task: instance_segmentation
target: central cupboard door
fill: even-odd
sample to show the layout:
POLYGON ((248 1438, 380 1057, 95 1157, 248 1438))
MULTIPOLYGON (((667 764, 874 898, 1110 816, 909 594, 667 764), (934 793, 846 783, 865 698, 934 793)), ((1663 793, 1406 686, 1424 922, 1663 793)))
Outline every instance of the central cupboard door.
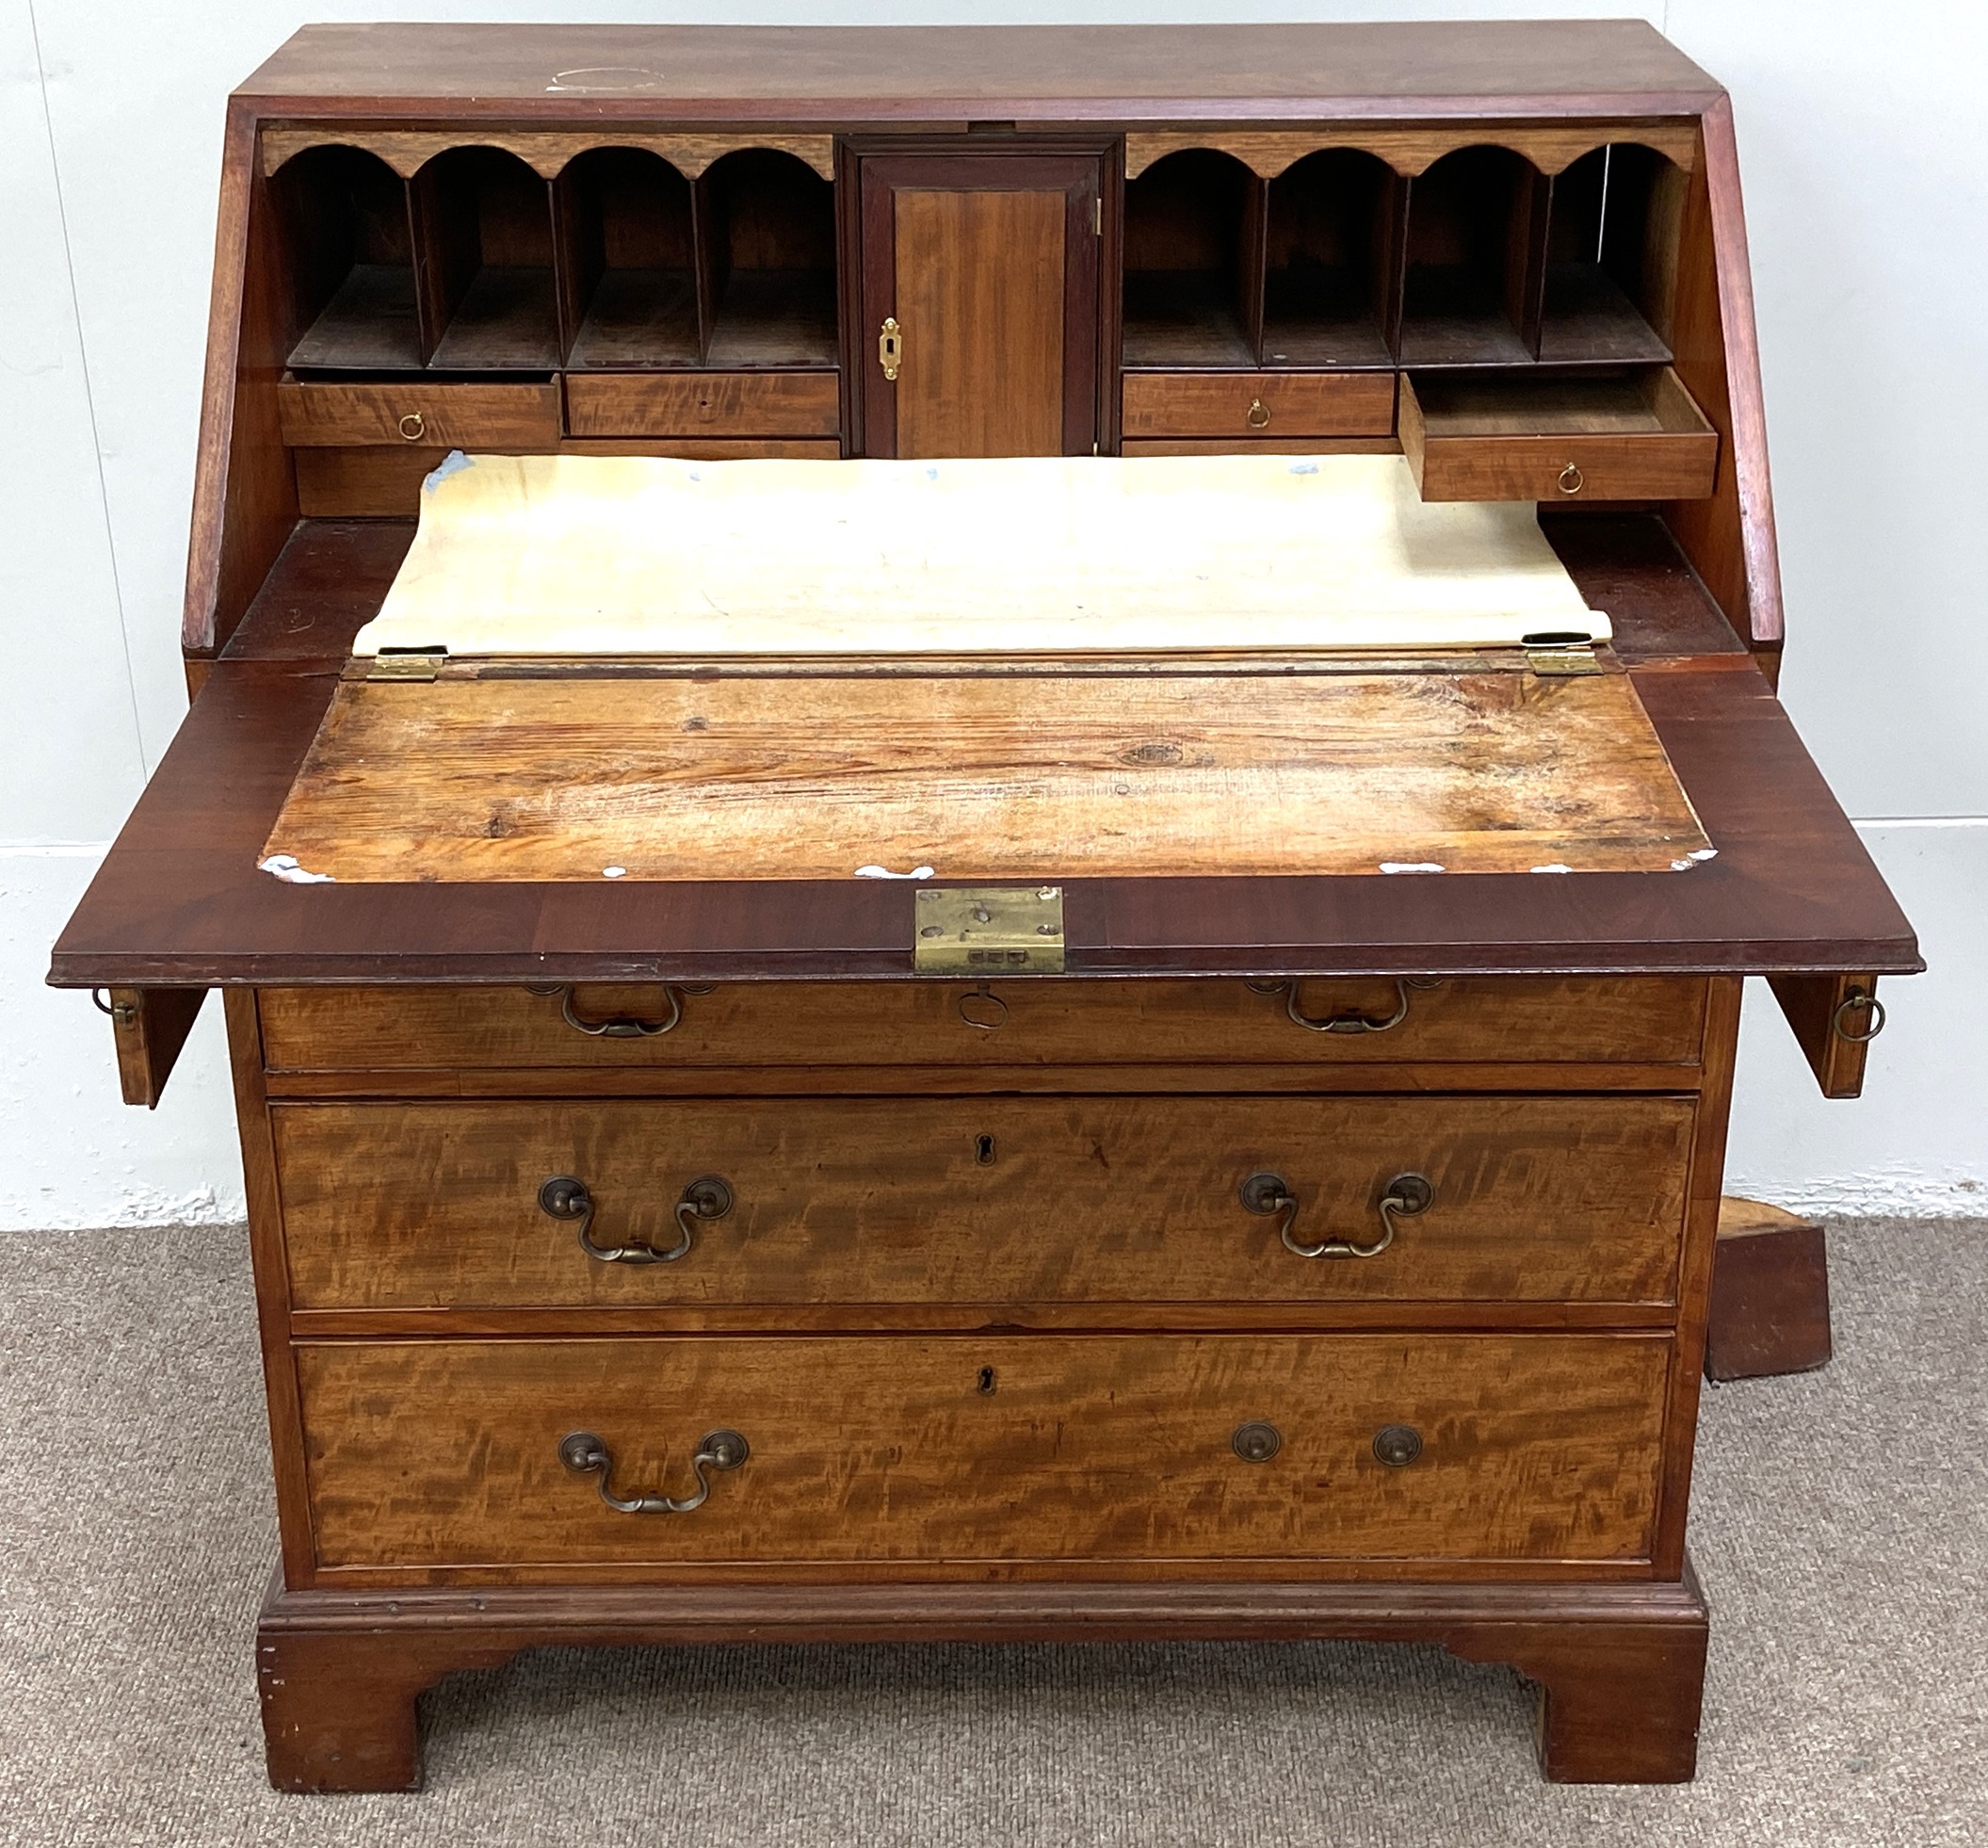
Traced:
POLYGON ((1102 155, 971 154, 866 156, 861 166, 863 320, 858 332, 866 453, 876 457, 989 457, 1092 453, 1098 440, 1099 261, 1102 155))

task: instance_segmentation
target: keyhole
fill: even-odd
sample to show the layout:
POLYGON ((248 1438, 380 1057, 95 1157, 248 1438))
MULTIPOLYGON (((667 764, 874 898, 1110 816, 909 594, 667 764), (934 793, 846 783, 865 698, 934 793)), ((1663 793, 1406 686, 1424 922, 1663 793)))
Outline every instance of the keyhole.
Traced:
POLYGON ((995 1160, 995 1140, 991 1134, 980 1134, 975 1138, 975 1161, 980 1165, 990 1165, 995 1160))
POLYGON ((979 1370, 978 1390, 984 1395, 992 1395, 995 1389, 995 1370, 992 1367, 984 1367, 979 1370))

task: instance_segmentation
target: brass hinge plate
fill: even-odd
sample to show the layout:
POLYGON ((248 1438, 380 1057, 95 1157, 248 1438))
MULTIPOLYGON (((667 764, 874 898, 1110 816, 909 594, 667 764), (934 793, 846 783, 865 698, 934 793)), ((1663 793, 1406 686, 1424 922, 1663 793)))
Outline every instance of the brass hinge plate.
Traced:
POLYGON ((1526 645, 1524 650, 1528 667, 1538 676, 1594 675, 1604 672, 1592 644, 1583 641, 1526 645))
POLYGON ((914 894, 913 971, 926 974, 1061 974, 1065 967, 1063 897, 1060 886, 962 888, 920 886, 914 894))
POLYGON ((437 678, 447 653, 445 647, 437 646, 411 649, 381 648, 373 658, 365 676, 368 681, 401 681, 432 682, 437 678))

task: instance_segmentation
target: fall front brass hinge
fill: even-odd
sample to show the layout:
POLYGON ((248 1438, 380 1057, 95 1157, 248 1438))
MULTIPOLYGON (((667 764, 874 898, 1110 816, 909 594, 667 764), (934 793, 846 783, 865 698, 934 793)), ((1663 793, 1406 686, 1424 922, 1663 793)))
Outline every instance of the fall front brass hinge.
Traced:
POLYGON ((415 648, 382 647, 373 658, 365 676, 368 681, 409 681, 430 682, 436 679, 447 655, 446 646, 434 645, 415 648))
POLYGON ((1535 674, 1545 676, 1598 674, 1604 672, 1595 655, 1592 636, 1579 632, 1528 634, 1520 641, 1528 666, 1535 674))
POLYGON ((1065 966, 1063 898, 1060 886, 1033 887, 918 888, 914 896, 913 968, 919 974, 1061 974, 1065 966))

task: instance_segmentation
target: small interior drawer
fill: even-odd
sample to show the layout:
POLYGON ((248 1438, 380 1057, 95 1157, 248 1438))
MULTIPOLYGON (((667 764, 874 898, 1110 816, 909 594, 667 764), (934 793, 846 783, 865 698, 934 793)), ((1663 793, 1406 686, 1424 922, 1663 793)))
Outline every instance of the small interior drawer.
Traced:
POLYGON ((780 436, 833 436, 840 429, 838 375, 831 371, 795 372, 569 373, 565 381, 568 430, 574 437, 780 436))
POLYGON ((560 434, 558 388, 551 381, 515 383, 440 383, 413 377, 404 381, 330 381, 283 379, 277 389, 283 441, 294 447, 398 445, 410 447, 484 449, 556 444, 560 434))
POLYGON ((1156 437, 1228 436, 1274 444, 1280 436, 1385 436, 1394 432, 1396 375, 1388 371, 1298 372, 1137 371, 1123 375, 1122 435, 1129 438, 1156 437))
POLYGON ((1399 436, 1424 500, 1522 500, 1560 503, 1576 498, 1650 500, 1703 498, 1713 492, 1721 438, 1669 366, 1626 375, 1541 378, 1531 376, 1401 375, 1399 436))

